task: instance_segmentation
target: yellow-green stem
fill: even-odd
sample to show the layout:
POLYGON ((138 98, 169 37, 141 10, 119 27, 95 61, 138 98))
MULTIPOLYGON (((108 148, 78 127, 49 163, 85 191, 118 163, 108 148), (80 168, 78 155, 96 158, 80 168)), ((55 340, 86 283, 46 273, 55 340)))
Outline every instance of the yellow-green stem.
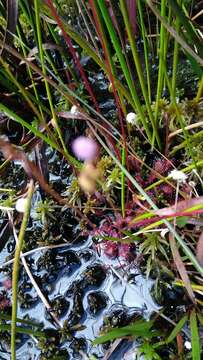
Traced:
MULTIPOLYGON (((71 158, 68 152, 64 141, 62 135, 60 127, 59 128, 57 117, 55 112, 53 103, 50 89, 49 84, 46 78, 44 78, 45 86, 49 103, 50 109, 51 109, 53 124, 57 132, 65 154, 67 160, 71 160, 71 158)), ((42 70, 43 75, 46 75, 46 69, 44 61, 44 55, 42 43, 42 38, 40 26, 39 7, 39 0, 34 0, 34 3, 35 15, 37 32, 38 42, 39 53, 42 70)))
POLYGON ((13 267, 12 278, 12 311, 11 332, 11 360, 16 360, 16 351, 15 344, 16 330, 17 308, 18 285, 19 271, 20 253, 22 248, 24 237, 30 213, 31 202, 34 189, 34 185, 33 180, 31 180, 29 185, 27 199, 26 208, 24 213, 22 222, 18 238, 18 244, 16 244, 16 247, 13 267))
POLYGON ((195 99, 197 103, 198 103, 200 99, 203 95, 203 76, 202 76, 200 81, 198 90, 197 94, 196 99, 195 99))
POLYGON ((5 69, 5 70, 10 78, 14 84, 18 88, 20 92, 27 102, 30 107, 37 117, 39 121, 41 117, 39 112, 37 108, 36 108, 34 104, 29 97, 29 94, 21 84, 17 81, 15 77, 10 70, 8 63, 7 63, 1 58, 0 57, 0 61, 2 65, 5 69))

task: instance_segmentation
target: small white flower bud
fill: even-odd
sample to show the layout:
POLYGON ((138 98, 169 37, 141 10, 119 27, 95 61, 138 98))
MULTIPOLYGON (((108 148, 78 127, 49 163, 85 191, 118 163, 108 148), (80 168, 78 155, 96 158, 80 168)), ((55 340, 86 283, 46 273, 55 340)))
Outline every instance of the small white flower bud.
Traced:
POLYGON ((18 212, 23 213, 25 212, 27 204, 27 198, 19 198, 16 203, 15 207, 18 212))
POLYGON ((78 109, 76 105, 73 105, 71 108, 70 113, 73 115, 77 115, 78 111, 78 109))
POLYGON ((185 183, 187 178, 187 175, 181 171, 175 169, 171 171, 169 175, 169 178, 173 178, 172 179, 177 181, 181 183, 185 183))
POLYGON ((137 123, 138 118, 136 114, 132 112, 131 112, 127 114, 126 119, 127 123, 134 125, 138 124, 137 123))
POLYGON ((192 346, 190 341, 185 341, 185 345, 184 343, 186 349, 189 350, 191 350, 192 346))

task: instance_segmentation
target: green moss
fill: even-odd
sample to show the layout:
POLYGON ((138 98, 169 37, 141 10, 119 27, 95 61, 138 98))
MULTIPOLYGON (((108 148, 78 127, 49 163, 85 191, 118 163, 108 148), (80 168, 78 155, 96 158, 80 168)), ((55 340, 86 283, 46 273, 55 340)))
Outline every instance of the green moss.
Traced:
POLYGON ((78 11, 77 4, 75 0, 59 0, 57 1, 59 6, 61 10, 64 14, 65 15, 75 15, 75 17, 78 13, 78 11))

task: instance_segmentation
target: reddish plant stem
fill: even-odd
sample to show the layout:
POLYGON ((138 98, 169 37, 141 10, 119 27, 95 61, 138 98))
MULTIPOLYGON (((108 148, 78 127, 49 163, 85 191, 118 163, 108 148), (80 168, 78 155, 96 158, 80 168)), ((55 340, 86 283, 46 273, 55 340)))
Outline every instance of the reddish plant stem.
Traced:
POLYGON ((45 2, 49 8, 58 25, 62 32, 67 45, 75 63, 80 73, 85 85, 87 91, 92 99, 97 112, 100 112, 99 106, 96 99, 88 80, 84 71, 83 67, 82 67, 78 56, 73 46, 70 38, 67 34, 65 30, 62 22, 59 16, 58 15, 56 10, 53 5, 52 0, 45 0, 45 2))
POLYGON ((150 225, 164 219, 176 217, 187 217, 196 215, 201 214, 203 213, 203 209, 198 209, 200 210, 197 210, 181 212, 172 213, 167 215, 161 216, 157 216, 150 219, 144 219, 140 221, 136 222, 133 222, 133 219, 129 224, 129 226, 133 227, 135 226, 137 227, 150 225))
MULTIPOLYGON (((95 21, 96 28, 101 42, 104 53, 104 54, 106 61, 107 68, 110 81, 112 85, 113 92, 117 107, 122 136, 126 155, 126 161, 127 169, 129 169, 128 162, 128 153, 126 141, 126 137, 123 119, 124 115, 122 108, 121 102, 118 95, 112 71, 111 70, 110 62, 108 56, 108 51, 105 43, 103 40, 103 38, 100 25, 97 14, 94 4, 94 0, 89 0, 89 3, 93 13, 95 21)), ((119 161, 121 158, 121 154, 119 154, 119 161)))

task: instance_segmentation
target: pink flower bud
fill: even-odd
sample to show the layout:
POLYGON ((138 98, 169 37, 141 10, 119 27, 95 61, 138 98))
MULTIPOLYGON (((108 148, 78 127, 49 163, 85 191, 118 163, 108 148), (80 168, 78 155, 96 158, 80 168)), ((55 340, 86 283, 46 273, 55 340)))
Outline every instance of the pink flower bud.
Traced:
POLYGON ((95 159, 98 153, 98 146, 96 142, 92 139, 84 136, 81 136, 79 137, 73 141, 72 148, 73 151, 75 155, 79 160, 88 161, 95 159))

